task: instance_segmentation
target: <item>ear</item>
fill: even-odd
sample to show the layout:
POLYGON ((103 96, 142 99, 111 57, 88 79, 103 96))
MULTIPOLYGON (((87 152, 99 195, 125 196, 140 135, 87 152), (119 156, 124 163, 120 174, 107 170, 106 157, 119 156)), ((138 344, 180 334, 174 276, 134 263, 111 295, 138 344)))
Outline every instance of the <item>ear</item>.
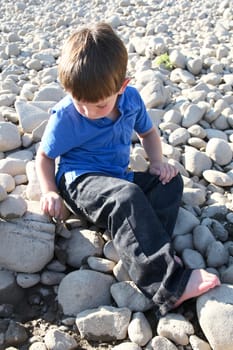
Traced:
POLYGON ((119 94, 123 94, 123 93, 125 90, 130 81, 130 78, 126 78, 123 83, 120 90, 119 89, 119 94))

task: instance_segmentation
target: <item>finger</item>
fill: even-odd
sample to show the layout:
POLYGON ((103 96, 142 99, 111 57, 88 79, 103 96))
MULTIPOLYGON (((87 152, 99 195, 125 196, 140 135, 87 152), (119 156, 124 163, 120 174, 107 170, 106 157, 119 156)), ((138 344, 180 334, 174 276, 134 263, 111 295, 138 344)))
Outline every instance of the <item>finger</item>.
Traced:
POLYGON ((62 203, 60 199, 59 199, 55 201, 54 206, 54 215, 56 218, 63 219, 62 210, 62 203))
POLYGON ((166 165, 164 166, 161 178, 162 183, 165 184, 169 182, 175 175, 175 173, 173 167, 168 164, 164 164, 166 165))
POLYGON ((161 169, 160 174, 160 180, 162 183, 166 183, 168 179, 169 175, 169 170, 165 164, 161 169))
POLYGON ((156 175, 160 175, 161 171, 160 173, 160 169, 153 167, 150 168, 150 173, 156 175))
POLYGON ((56 216, 55 213, 55 200, 52 198, 51 198, 47 201, 48 205, 47 203, 48 208, 48 212, 51 217, 55 217, 56 216))
POLYGON ((43 197, 40 202, 40 208, 43 213, 48 214, 49 214, 48 211, 48 203, 47 202, 43 197))

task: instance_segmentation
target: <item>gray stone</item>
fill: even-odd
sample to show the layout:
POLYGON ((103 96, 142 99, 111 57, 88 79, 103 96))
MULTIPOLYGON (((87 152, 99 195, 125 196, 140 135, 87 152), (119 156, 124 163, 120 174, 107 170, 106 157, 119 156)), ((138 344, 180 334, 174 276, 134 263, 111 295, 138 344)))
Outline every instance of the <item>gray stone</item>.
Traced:
POLYGON ((40 271, 50 261, 53 256, 54 250, 54 234, 46 232, 41 223, 37 231, 35 227, 33 229, 33 223, 18 219, 18 221, 13 222, 0 221, 0 228, 1 241, 0 250, 0 265, 10 270, 15 271, 29 273, 34 273, 40 271))
POLYGON ((3 304, 11 304, 16 305, 22 300, 24 296, 24 292, 22 288, 17 285, 15 277, 13 272, 9 271, 0 271, 0 303, 3 304))
POLYGON ((143 312, 150 309, 151 308, 153 304, 151 300, 146 297, 138 288, 133 281, 122 281, 124 282, 120 282, 112 284, 111 289, 111 294, 116 303, 118 307, 128 307, 131 311, 142 312, 143 312))
POLYGON ((72 234, 70 238, 67 243, 67 262, 72 266, 77 268, 81 266, 82 262, 89 256, 93 255, 97 256, 101 256, 103 250, 104 242, 100 234, 93 230, 84 229, 80 229, 76 228, 71 230, 72 234))
POLYGON ((187 248, 183 250, 182 254, 182 258, 185 264, 185 266, 191 269, 198 269, 205 268, 206 266, 205 261, 201 254, 195 250, 187 248))
POLYGON ((192 232, 192 231, 196 225, 197 226, 200 222, 197 217, 187 210, 181 207, 180 206, 177 219, 173 233, 173 237, 175 237, 179 235, 183 235, 192 232))
POLYGON ((197 249, 204 257, 206 254, 206 252, 209 246, 212 242, 215 242, 215 239, 212 233, 207 226, 203 225, 199 225, 195 227, 193 231, 193 242, 195 249, 197 249))
POLYGON ((88 309, 96 308, 102 305, 110 305, 111 301, 110 286, 114 283, 114 279, 112 276, 99 272, 88 270, 78 270, 67 274, 62 280, 59 286, 58 291, 58 301, 65 315, 76 316, 78 313, 88 309))
POLYGON ((209 267, 219 267, 225 265, 223 264, 227 264, 229 258, 229 254, 227 250, 221 242, 217 241, 211 243, 210 244, 207 249, 207 263, 209 267))

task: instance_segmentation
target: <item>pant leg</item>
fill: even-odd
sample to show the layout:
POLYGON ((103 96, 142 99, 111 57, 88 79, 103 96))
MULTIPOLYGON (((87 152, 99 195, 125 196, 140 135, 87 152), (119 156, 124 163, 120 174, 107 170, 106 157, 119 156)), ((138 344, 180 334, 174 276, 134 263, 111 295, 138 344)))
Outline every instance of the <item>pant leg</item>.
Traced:
POLYGON ((100 227, 108 229, 111 233, 114 245, 121 259, 131 278, 144 293, 153 300, 155 304, 159 307, 162 314, 166 313, 172 307, 182 294, 189 278, 191 271, 183 269, 173 258, 173 251, 171 246, 169 234, 165 230, 154 210, 142 189, 136 184, 123 180, 98 174, 90 174, 79 177, 77 181, 67 188, 65 184, 61 184, 61 193, 68 204, 76 213, 82 213, 92 222, 100 227))
POLYGON ((174 229, 177 218, 178 212, 181 202, 183 190, 183 181, 181 175, 179 174, 175 177, 168 183, 164 185, 159 180, 158 176, 152 175, 148 172, 135 172, 134 177, 134 182, 142 189, 158 217, 159 217, 160 221, 171 238, 174 229))

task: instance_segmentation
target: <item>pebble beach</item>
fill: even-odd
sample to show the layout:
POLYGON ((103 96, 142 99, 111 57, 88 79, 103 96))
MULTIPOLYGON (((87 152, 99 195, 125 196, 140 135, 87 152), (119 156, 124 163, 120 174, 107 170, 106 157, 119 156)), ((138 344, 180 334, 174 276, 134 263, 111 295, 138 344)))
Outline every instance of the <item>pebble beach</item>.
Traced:
MULTIPOLYGON (((32 0, 16 1, 2 0, 0 15, 0 261, 0 350, 70 350, 74 349, 159 350, 233 350, 233 157, 233 1, 228 0, 92 0, 88 2, 83 0, 32 0), (67 37, 80 26, 103 20, 110 24, 125 43, 129 54, 128 72, 131 82, 139 90, 154 124, 160 131, 164 160, 178 167, 184 182, 182 203, 173 235, 174 249, 187 268, 203 268, 218 275, 222 284, 199 297, 186 302, 163 317, 158 317, 149 301, 130 279, 115 250, 109 234, 68 212, 65 223, 54 222, 40 212, 40 190, 35 167, 36 152, 48 120, 51 108, 66 94, 58 80, 57 71, 61 47, 67 37)), ((148 159, 136 135, 133 135, 130 162, 130 169, 147 171, 148 159)))

